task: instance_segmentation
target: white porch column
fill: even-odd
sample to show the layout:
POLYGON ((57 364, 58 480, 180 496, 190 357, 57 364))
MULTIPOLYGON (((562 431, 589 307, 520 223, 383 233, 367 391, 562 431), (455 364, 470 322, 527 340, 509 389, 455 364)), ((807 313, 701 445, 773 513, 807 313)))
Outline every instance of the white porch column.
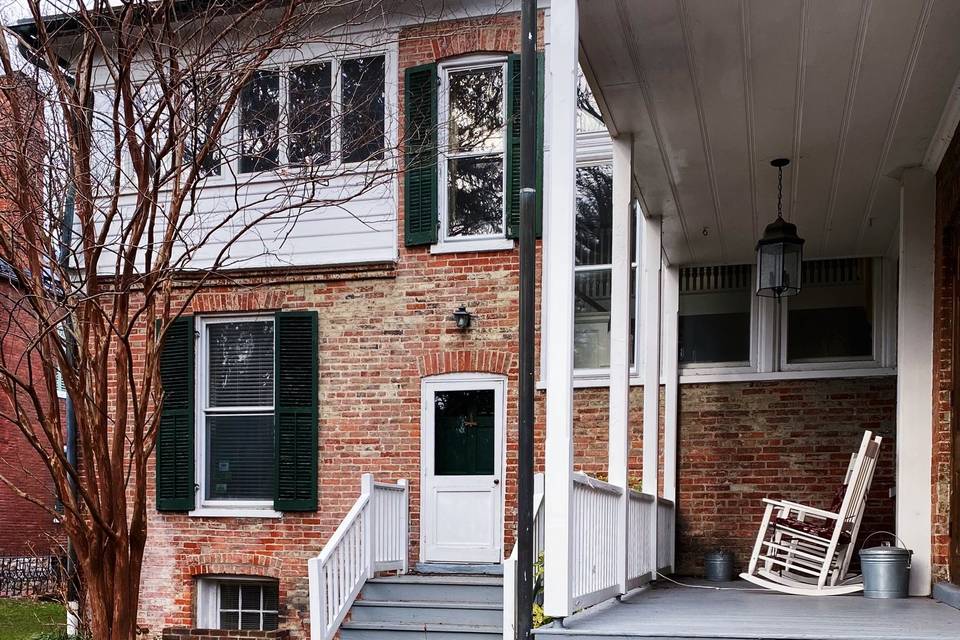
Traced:
MULTIPOLYGON (((659 441, 660 334, 661 304, 660 290, 661 282, 661 219, 647 216, 646 211, 637 222, 642 225, 642 270, 640 335, 643 357, 643 452, 642 487, 644 492, 658 497, 659 441)), ((650 543, 644 546, 653 553, 651 565, 658 570, 656 559, 658 545, 657 536, 657 511, 655 508, 647 536, 650 543)))
MULTIPOLYGON (((663 491, 663 497, 675 503, 672 515, 674 520, 672 530, 676 531, 677 470, 679 403, 678 336, 679 288, 679 267, 672 265, 664 265, 662 282, 662 343, 661 347, 662 359, 662 377, 664 382, 663 491)), ((670 570, 675 569, 675 544, 671 544, 670 570)))
POLYGON ((576 89, 578 65, 578 23, 577 0, 555 0, 552 4, 548 30, 549 50, 550 113, 549 132, 550 149, 547 174, 550 178, 545 220, 547 233, 544 272, 550 276, 545 279, 546 316, 550 319, 550 328, 543 346, 549 359, 545 373, 546 388, 545 497, 545 578, 544 611, 550 617, 566 617, 572 613, 571 567, 572 563, 573 422, 572 411, 575 209, 575 167, 576 89))
POLYGON ((931 494, 933 407, 933 326, 935 219, 935 176, 922 168, 912 168, 904 171, 901 184, 897 342, 898 348, 896 465, 896 533, 914 553, 910 578, 910 594, 926 596, 931 592, 931 494))
POLYGON ((618 574, 621 594, 627 592, 627 565, 629 538, 627 512, 629 505, 629 455, 631 430, 629 420, 630 319, 631 251, 631 202, 632 136, 624 135, 613 140, 612 246, 612 265, 610 319, 609 431, 608 448, 608 482, 623 489, 616 546, 618 574))

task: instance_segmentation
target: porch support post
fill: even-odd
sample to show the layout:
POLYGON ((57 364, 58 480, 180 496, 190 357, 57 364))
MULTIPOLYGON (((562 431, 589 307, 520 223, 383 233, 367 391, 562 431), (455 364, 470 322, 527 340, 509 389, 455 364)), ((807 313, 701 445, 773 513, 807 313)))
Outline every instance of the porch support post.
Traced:
POLYGON ((627 565, 629 540, 627 511, 629 507, 629 455, 631 430, 629 420, 630 325, 631 251, 631 202, 632 136, 624 135, 613 140, 612 246, 612 266, 610 316, 609 434, 608 443, 608 477, 610 483, 622 489, 616 544, 618 580, 621 594, 627 591, 627 565))
POLYGON ((551 320, 543 348, 549 359, 545 372, 546 400, 544 547, 545 571, 544 612, 550 617, 566 617, 572 613, 572 570, 573 548, 571 532, 574 526, 572 507, 573 481, 573 418, 572 414, 575 205, 575 166, 576 92, 578 61, 578 21, 577 0, 553 0, 548 35, 550 50, 549 76, 550 118, 549 139, 551 147, 546 174, 550 181, 547 204, 544 273, 549 274, 545 279, 545 316, 551 320))
MULTIPOLYGON (((675 503, 671 513, 674 521, 671 530, 676 531, 677 469, 679 405, 678 336, 679 289, 679 267, 670 264, 663 269, 662 312, 662 375, 664 382, 664 408, 663 497, 675 503)), ((675 542, 671 541, 670 569, 675 571, 675 542)))
POLYGON ((911 168, 904 171, 901 184, 897 341, 898 349, 896 463, 896 533, 914 553, 910 575, 910 595, 929 596, 931 589, 931 494, 933 411, 933 330, 935 211, 935 176, 924 168, 911 168))
MULTIPOLYGON (((661 262, 661 219, 647 216, 643 211, 640 222, 642 226, 642 251, 641 258, 643 266, 641 294, 641 310, 642 318, 640 330, 643 358, 643 452, 642 491, 655 497, 660 496, 658 488, 659 454, 659 398, 660 376, 661 262)), ((652 555, 649 566, 657 569, 658 530, 657 509, 654 509, 647 534, 648 544, 644 545, 652 555)))

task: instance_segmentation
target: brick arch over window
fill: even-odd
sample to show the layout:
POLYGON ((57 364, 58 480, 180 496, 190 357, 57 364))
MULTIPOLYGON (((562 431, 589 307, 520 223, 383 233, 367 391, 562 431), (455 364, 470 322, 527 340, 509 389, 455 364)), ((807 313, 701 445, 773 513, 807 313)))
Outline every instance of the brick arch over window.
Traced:
POLYGON ((191 306, 193 313, 228 312, 256 312, 284 307, 287 299, 287 290, 276 289, 267 289, 245 291, 203 292, 197 294, 192 301, 191 306))
POLYGON ((198 556, 196 562, 189 567, 188 574, 193 577, 208 575, 237 575, 263 577, 279 579, 281 577, 282 563, 280 559, 270 556, 259 554, 224 553, 226 554, 206 554, 198 556))
POLYGON ((515 367, 514 356, 510 352, 489 350, 483 351, 462 350, 439 352, 425 355, 418 358, 418 370, 421 377, 425 377, 443 374, 473 372, 492 373, 506 376, 515 367))

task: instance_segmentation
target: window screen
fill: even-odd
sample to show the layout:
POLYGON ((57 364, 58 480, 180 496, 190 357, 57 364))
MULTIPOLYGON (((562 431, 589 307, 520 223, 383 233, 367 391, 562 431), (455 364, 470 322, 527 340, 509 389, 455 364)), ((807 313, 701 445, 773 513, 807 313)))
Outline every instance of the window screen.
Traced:
POLYGON ((803 262, 801 293, 787 300, 787 363, 869 360, 873 358, 874 305, 873 294, 873 263, 871 259, 833 259, 803 262))
POLYGON ((728 265, 723 266, 683 268, 680 272, 679 314, 678 331, 678 356, 680 364, 709 363, 750 363, 751 295, 751 265, 728 265))
POLYGON ((207 348, 206 376, 207 386, 205 416, 205 500, 272 500, 275 494, 274 481, 275 460, 274 433, 274 326, 272 319, 211 322, 205 325, 207 348))

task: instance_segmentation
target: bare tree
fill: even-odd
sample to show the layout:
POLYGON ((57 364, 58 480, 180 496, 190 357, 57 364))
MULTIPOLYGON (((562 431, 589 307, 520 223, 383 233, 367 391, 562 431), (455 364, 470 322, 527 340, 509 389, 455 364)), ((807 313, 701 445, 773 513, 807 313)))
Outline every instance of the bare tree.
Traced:
POLYGON ((49 19, 49 3, 26 0, 33 27, 8 29, 0 44, 0 102, 5 113, 0 138, 0 229, 0 256, 12 265, 20 287, 1 332, 27 346, 23 358, 0 346, 0 393, 9 401, 0 417, 13 423, 43 457, 63 505, 62 520, 76 555, 90 634, 99 640, 129 640, 135 636, 142 565, 148 522, 148 463, 156 442, 163 394, 159 379, 159 355, 167 330, 204 286, 242 267, 284 265, 287 238, 304 216, 321 216, 332 210, 356 215, 352 201, 395 180, 398 151, 389 145, 383 58, 363 58, 335 76, 321 64, 296 65, 296 52, 314 46, 349 54, 346 31, 362 32, 374 43, 383 27, 383 9, 376 0, 276 0, 189 2, 171 0, 110 2, 101 0, 64 6, 64 14, 49 19), (72 465, 65 454, 65 417, 54 397, 59 374, 73 403, 80 465, 72 465))

